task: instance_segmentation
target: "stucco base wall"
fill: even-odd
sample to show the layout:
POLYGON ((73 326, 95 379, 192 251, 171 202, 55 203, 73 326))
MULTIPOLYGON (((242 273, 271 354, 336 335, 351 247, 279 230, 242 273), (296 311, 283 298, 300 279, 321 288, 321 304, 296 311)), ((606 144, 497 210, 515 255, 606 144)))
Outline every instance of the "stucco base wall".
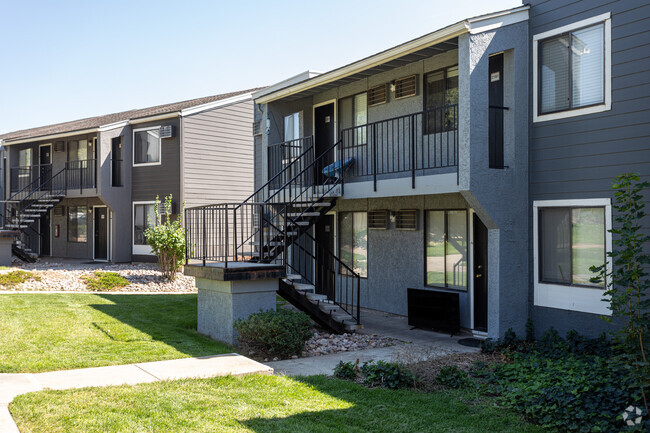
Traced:
POLYGON ((276 294, 278 287, 278 279, 249 280, 237 281, 220 281, 203 278, 196 278, 196 286, 198 290, 198 320, 197 331, 218 340, 231 344, 237 344, 237 334, 233 326, 235 320, 247 318, 252 313, 269 310, 276 310, 276 294))

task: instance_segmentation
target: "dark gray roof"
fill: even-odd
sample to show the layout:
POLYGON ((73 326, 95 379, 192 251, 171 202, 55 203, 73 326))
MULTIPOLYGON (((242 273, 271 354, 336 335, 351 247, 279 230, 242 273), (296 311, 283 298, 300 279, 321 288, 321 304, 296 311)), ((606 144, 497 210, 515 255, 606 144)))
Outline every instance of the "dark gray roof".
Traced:
POLYGON ((155 106, 141 109, 137 109, 116 113, 77 120, 22 130, 8 133, 0 135, 0 139, 8 142, 38 137, 84 130, 96 128, 100 126, 123 121, 154 116, 176 112, 184 109, 209 103, 248 93, 259 90, 259 88, 245 90, 212 96, 155 106))

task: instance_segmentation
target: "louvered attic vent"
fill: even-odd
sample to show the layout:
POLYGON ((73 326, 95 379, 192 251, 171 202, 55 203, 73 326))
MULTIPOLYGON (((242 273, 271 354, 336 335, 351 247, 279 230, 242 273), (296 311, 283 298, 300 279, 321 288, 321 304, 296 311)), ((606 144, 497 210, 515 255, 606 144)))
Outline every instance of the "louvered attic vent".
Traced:
POLYGON ((403 230, 417 230, 417 210, 400 210, 396 212, 395 225, 396 229, 403 230))
POLYGON ((65 142, 63 141, 55 141, 54 144, 54 152, 63 152, 65 149, 65 142))
POLYGON ((370 88, 367 92, 367 105, 370 106, 376 105, 387 102, 387 87, 386 83, 381 85, 370 88))
POLYGON ((413 75, 395 80, 395 99, 405 98, 416 95, 417 79, 417 75, 413 75))
POLYGON ((161 126, 160 129, 160 137, 163 138, 172 138, 173 136, 173 126, 171 125, 167 125, 165 126, 161 126))
POLYGON ((260 120, 253 122, 253 134, 254 136, 263 134, 262 133, 262 121, 260 120))
POLYGON ((376 210, 368 212, 368 229, 387 229, 388 218, 387 217, 387 210, 376 210))

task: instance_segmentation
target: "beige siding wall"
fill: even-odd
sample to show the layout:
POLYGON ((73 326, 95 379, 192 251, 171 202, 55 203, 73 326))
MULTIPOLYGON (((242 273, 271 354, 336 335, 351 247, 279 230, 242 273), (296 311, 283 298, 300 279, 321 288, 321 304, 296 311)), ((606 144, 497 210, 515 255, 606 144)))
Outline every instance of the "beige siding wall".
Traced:
POLYGON ((182 127, 182 183, 183 199, 188 207, 217 203, 242 201, 254 192, 254 160, 252 128, 254 104, 250 100, 184 117, 182 127))

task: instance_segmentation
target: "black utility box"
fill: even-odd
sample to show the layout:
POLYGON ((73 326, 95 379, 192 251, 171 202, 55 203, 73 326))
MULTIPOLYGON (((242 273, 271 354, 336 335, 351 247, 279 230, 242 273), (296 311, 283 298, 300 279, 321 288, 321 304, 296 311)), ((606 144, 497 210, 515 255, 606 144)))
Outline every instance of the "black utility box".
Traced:
POLYGON ((460 331, 459 293, 436 291, 432 290, 412 289, 407 289, 408 313, 408 324, 416 328, 429 329, 457 335, 460 331))

